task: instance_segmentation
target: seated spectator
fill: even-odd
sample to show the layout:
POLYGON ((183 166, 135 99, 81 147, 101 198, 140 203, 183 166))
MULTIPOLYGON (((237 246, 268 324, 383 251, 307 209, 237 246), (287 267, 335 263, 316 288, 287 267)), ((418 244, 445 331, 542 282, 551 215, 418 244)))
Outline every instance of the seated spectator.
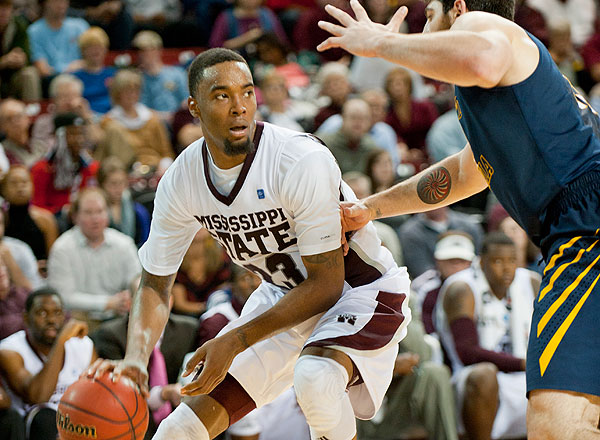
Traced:
MULTIPOLYGON (((295 394, 292 387, 271 403, 251 412, 227 429, 227 436, 233 440, 247 440, 251 439, 272 440, 309 440, 310 436, 307 423, 296 401, 295 394)), ((207 302, 207 312, 201 316, 198 332, 198 346, 214 338, 229 322, 238 318, 244 305, 253 291, 260 285, 260 278, 256 275, 237 265, 232 265, 232 282, 230 290, 219 290, 211 294, 207 302)))
POLYGON ((395 184, 398 180, 391 156, 388 151, 382 150, 374 151, 368 157, 365 169, 366 170, 366 174, 371 180, 373 191, 375 193, 380 192, 389 188, 395 184))
POLYGON ((129 48, 133 34, 133 20, 122 0, 72 0, 70 12, 74 12, 83 18, 93 26, 97 26, 105 30, 109 37, 112 50, 125 50, 129 48))
POLYGON ((460 124, 457 113, 455 109, 451 109, 436 119, 428 131, 426 138, 426 147, 427 153, 432 163, 436 163, 447 157, 460 151, 466 146, 467 140, 460 124))
POLYGON ((364 101, 360 99, 350 99, 344 105, 342 111, 342 126, 337 132, 330 134, 317 132, 317 136, 326 144, 336 159, 340 167, 341 172, 345 173, 349 171, 359 171, 363 172, 366 168, 368 158, 371 153, 379 148, 368 133, 371 123, 371 111, 369 105, 364 101))
POLYGON ((51 77, 60 73, 72 71, 81 67, 81 54, 78 46, 74 43, 85 30, 89 28, 89 24, 82 18, 67 17, 67 12, 69 5, 69 0, 42 0, 42 17, 29 26, 27 31, 31 48, 31 59, 43 78, 51 77))
POLYGON ((470 267, 476 256, 475 249, 472 239, 469 235, 460 231, 451 230, 439 235, 434 251, 435 268, 427 270, 412 281, 411 288, 418 313, 421 317, 425 332, 429 334, 437 333, 434 322, 434 312, 440 289, 444 281, 453 274, 470 267))
POLYGON ((10 397, 2 386, 4 384, 0 384, 0 430, 3 434, 3 438, 7 440, 25 440, 25 427, 23 418, 12 406, 12 402, 10 397))
MULTIPOLYGON (((119 146, 115 145, 115 149, 125 149, 133 152, 133 160, 164 171, 169 166, 173 159, 173 151, 165 128, 156 113, 143 104, 139 102, 142 83, 141 75, 131 70, 121 70, 116 74, 110 87, 113 108, 106 114, 102 122, 102 127, 106 128, 116 124, 125 130, 127 144, 119 146)), ((105 151, 105 155, 115 155, 121 159, 124 154, 117 151, 105 151)), ((132 164, 127 161, 122 161, 128 165, 132 164)))
POLYGON ((260 77, 260 72, 269 68, 273 68, 285 78, 285 83, 288 90, 295 96, 299 96, 302 90, 310 85, 310 79, 302 67, 297 63, 289 59, 290 50, 287 46, 284 41, 280 40, 276 34, 272 33, 266 33, 256 40, 256 50, 258 61, 263 64, 255 65, 253 71, 260 77))
MULTIPOLYGON (((0 257, 0 340, 5 338, 20 330, 25 330, 23 318, 26 300, 30 292, 28 288, 15 285, 8 268, 2 257, 0 257)), ((21 278, 24 275, 20 274, 21 278)))
POLYGON ((56 415, 58 404, 66 388, 77 380, 97 357, 94 348, 92 340, 87 336, 88 326, 84 322, 66 319, 62 301, 58 293, 51 288, 43 288, 35 291, 28 296, 25 307, 25 329, 13 334, 0 342, 0 368, 4 374, 3 379, 14 408, 26 419, 29 433, 28 440, 45 440, 57 438, 56 415))
POLYGON ((351 92, 351 86, 348 77, 348 68, 344 64, 335 62, 325 64, 321 67, 317 75, 317 82, 321 88, 321 95, 325 97, 329 100, 328 104, 320 109, 314 118, 313 131, 317 131, 323 122, 331 116, 336 114, 340 114, 343 106, 351 92))
POLYGON ((176 155, 180 154, 186 147, 203 136, 203 132, 198 119, 191 115, 187 107, 179 109, 174 115, 172 124, 173 140, 176 155))
POLYGON ((10 96, 27 101, 38 101, 42 98, 40 78, 37 69, 30 63, 30 50, 27 29, 28 24, 24 18, 14 14, 13 0, 1 0, 0 5, 0 35, 2 35, 2 44, 0 48, 0 94, 2 98, 10 96))
POLYGON ((187 111, 187 99, 189 95, 187 84, 187 76, 185 70, 178 66, 165 66, 162 61, 162 54, 163 42, 159 34, 152 31, 141 31, 134 37, 133 46, 138 49, 138 63, 143 78, 140 102, 151 109, 157 111, 163 119, 170 122, 174 113, 184 105, 187 111))
POLYGON ((139 248, 148 238, 150 227, 150 215, 146 209, 140 203, 134 202, 128 189, 128 177, 124 166, 120 160, 113 156, 106 159, 101 163, 97 174, 99 186, 105 191, 108 201, 108 210, 110 222, 109 227, 117 230, 132 238, 139 248))
POLYGON ((115 73, 115 67, 105 67, 105 59, 109 45, 109 40, 105 31, 98 27, 91 27, 80 35, 78 42, 83 60, 83 68, 73 71, 73 75, 80 79, 83 84, 83 97, 89 104, 92 111, 99 114, 103 114, 109 111, 111 106, 108 84, 115 73))
POLYGON ((412 98, 412 80, 409 71, 403 68, 396 68, 390 72, 386 78, 385 89, 390 98, 391 106, 385 121, 394 129, 398 137, 406 143, 408 149, 405 162, 412 162, 419 164, 427 161, 425 147, 425 141, 427 133, 438 116, 438 112, 434 104, 426 99, 418 101, 412 98))
POLYGON ((305 129, 312 125, 312 119, 316 111, 315 107, 308 103, 291 99, 288 92, 285 77, 281 74, 274 70, 266 74, 260 82, 260 89, 262 93, 264 104, 259 107, 259 111, 264 121, 283 127, 299 131, 305 131, 305 129))
POLYGON ((39 263, 40 267, 44 268, 49 251, 58 236, 58 229, 57 222, 52 212, 32 204, 33 191, 34 187, 30 172, 21 165, 13 165, 2 181, 0 187, 2 196, 8 204, 8 209, 6 213, 6 223, 4 233, 9 236, 23 241, 30 247, 39 263))
POLYGON ((214 23, 209 42, 209 47, 223 47, 234 50, 243 50, 247 44, 255 42, 260 37, 266 33, 274 32, 280 40, 287 43, 287 37, 283 28, 276 15, 269 9, 261 5, 263 1, 249 0, 234 0, 233 7, 221 12, 214 23))
MULTIPOLYGON (((199 321, 195 319, 170 313, 166 326, 159 340, 150 357, 148 368, 149 384, 149 393, 148 404, 151 416, 145 438, 150 439, 160 423, 181 401, 180 387, 177 381, 180 369, 187 352, 194 351, 197 347, 193 336, 197 331, 199 321)), ((125 315, 108 321, 102 324, 91 335, 99 357, 114 360, 124 359, 127 340, 127 330, 129 317, 125 315)))
POLYGON ((96 188, 89 188, 80 192, 72 205, 73 220, 76 226, 61 235, 55 243, 50 253, 48 264, 48 281, 51 286, 61 291, 67 308, 84 312, 94 319, 111 317, 117 314, 124 314, 129 311, 131 292, 141 272, 135 244, 131 238, 113 229, 108 228, 108 210, 105 196, 101 190, 96 188))
MULTIPOLYGON (((384 120, 388 110, 389 103, 387 95, 381 90, 374 89, 365 91, 360 95, 363 100, 368 103, 371 108, 371 127, 368 134, 373 138, 378 147, 388 152, 392 158, 394 170, 400 162, 399 155, 398 140, 394 131, 384 120)), ((338 131, 342 124, 342 119, 341 115, 334 115, 326 119, 320 127, 318 132, 325 133, 332 133, 338 131)))
POLYGON ((48 152, 46 144, 30 136, 29 130, 31 125, 30 119, 26 112, 26 107, 23 102, 10 98, 0 102, 0 128, 6 137, 2 140, 2 148, 10 164, 21 164, 28 168, 43 157, 48 152))
POLYGON ((229 279, 231 264, 222 247, 204 230, 200 230, 194 239, 185 255, 172 289, 174 300, 174 311, 179 313, 197 316, 204 312, 206 308, 206 302, 210 294, 219 288, 229 279))
POLYGON ((485 237, 481 253, 480 267, 473 267, 455 274, 445 281, 440 291, 436 313, 436 326, 443 345, 451 361, 459 411, 464 428, 469 438, 520 438, 526 436, 526 412, 527 404, 525 374, 525 359, 533 309, 533 303, 541 281, 539 275, 516 266, 516 249, 514 243, 503 233, 492 233, 485 237))
POLYGON ((34 188, 32 204, 57 214, 62 208, 70 202, 70 196, 82 188, 96 184, 95 176, 98 168, 98 162, 93 160, 86 149, 86 130, 85 121, 75 113, 63 113, 56 116, 54 120, 55 132, 57 143, 48 156, 34 165, 31 170, 34 188))
POLYGON ((449 230, 457 230, 465 232, 472 237, 475 244, 475 249, 479 249, 483 235, 483 229, 477 220, 472 216, 453 210, 448 207, 443 207, 413 216, 400 226, 398 232, 405 257, 405 262, 409 273, 413 279, 430 269, 435 268, 434 249, 439 235, 449 230))
POLYGON ((75 113, 85 121, 86 126, 88 149, 104 150, 114 145, 124 145, 124 133, 114 130, 102 130, 96 120, 88 102, 83 96, 84 84, 80 79, 70 74, 60 74, 50 82, 49 91, 51 102, 48 106, 48 112, 37 117, 32 128, 32 137, 35 141, 44 143, 46 151, 50 151, 56 144, 54 119, 58 114, 71 112, 75 113))
MULTIPOLYGON (((5 236, 5 227, 6 215, 5 211, 0 209, 0 248, 5 252, 0 252, 7 261, 13 260, 26 280, 20 281, 16 273, 10 274, 11 278, 15 284, 31 289, 36 289, 42 286, 43 282, 40 273, 38 262, 30 246, 23 241, 12 237, 5 236)), ((10 263, 9 265, 9 274, 10 272, 10 263)))

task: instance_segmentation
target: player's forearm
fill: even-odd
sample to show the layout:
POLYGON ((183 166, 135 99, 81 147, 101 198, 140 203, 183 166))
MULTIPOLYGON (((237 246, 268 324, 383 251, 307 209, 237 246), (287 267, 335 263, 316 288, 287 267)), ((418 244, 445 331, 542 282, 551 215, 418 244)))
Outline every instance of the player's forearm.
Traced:
POLYGON ((239 351, 298 325, 303 322, 328 310, 335 304, 342 294, 344 283, 343 269, 344 265, 341 248, 335 251, 303 258, 306 265, 308 260, 311 266, 323 265, 323 276, 310 277, 310 269, 308 278, 296 287, 291 290, 278 302, 271 308, 259 316, 233 331, 240 343, 239 351))
POLYGON ((147 365, 151 353, 159 339, 169 317, 169 301, 170 291, 175 278, 175 274, 167 276, 156 276, 143 271, 140 286, 134 297, 129 322, 126 355, 126 359, 147 365))
POLYGON ((57 340, 51 351, 42 369, 34 376, 32 376, 26 387, 26 399, 29 403, 34 404, 48 402, 54 391, 58 381, 58 377, 63 367, 65 354, 64 343, 57 340))
POLYGON ((426 34, 399 34, 383 33, 374 40, 374 45, 377 56, 415 71, 424 76, 441 81, 465 87, 473 86, 492 87, 499 82, 505 69, 506 55, 502 47, 498 47, 486 34, 476 32, 451 30, 426 34))
POLYGON ((487 184, 478 170, 469 147, 465 147, 462 151, 445 159, 414 176, 398 184, 387 190, 369 197, 364 200, 365 205, 370 209, 372 218, 376 219, 412 213, 428 211, 449 205, 484 190, 487 184))

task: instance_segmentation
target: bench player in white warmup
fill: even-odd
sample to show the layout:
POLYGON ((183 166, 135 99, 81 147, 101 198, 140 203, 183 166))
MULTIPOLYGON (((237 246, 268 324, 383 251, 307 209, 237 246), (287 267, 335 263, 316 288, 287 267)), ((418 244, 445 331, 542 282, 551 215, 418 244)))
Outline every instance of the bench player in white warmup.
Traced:
POLYGON ((97 362, 88 374, 114 369, 116 374, 129 376, 145 389, 147 379, 146 364, 167 320, 170 289, 185 252, 198 229, 204 226, 226 249, 234 261, 259 275, 263 281, 247 302, 240 318, 227 325, 219 336, 200 347, 187 365, 187 374, 204 366, 198 378, 181 390, 188 397, 160 426, 154 440, 209 440, 251 410, 273 400, 293 384, 314 439, 350 440, 356 437, 355 416, 366 420, 375 414, 390 383, 399 340, 405 335, 410 315, 408 304, 409 280, 405 269, 396 266, 390 253, 382 246, 371 223, 355 233, 349 242, 349 253, 342 256, 339 200, 356 200, 350 189, 341 180, 340 171, 330 151, 313 136, 254 121, 256 102, 251 72, 242 56, 225 49, 211 49, 196 57, 189 70, 189 112, 199 118, 205 137, 191 144, 171 166, 161 180, 156 197, 150 237, 139 253, 144 270, 140 287, 134 299, 129 325, 127 352, 123 362, 97 362))

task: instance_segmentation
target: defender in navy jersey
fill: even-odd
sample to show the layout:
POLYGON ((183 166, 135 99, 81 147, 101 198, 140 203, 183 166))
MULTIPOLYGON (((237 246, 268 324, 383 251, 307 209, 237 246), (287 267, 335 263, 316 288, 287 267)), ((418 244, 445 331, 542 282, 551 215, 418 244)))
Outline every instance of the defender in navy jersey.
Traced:
POLYGON ((340 24, 322 22, 318 25, 334 35, 319 45, 318 50, 341 47, 356 55, 382 57, 435 79, 456 85, 456 111, 469 143, 462 151, 388 190, 343 208, 343 224, 346 230, 353 230, 376 218, 425 211, 455 202, 490 187, 507 210, 541 248, 547 264, 540 292, 535 301, 527 359, 528 405, 528 431, 530 439, 575 439, 600 438, 600 356, 598 316, 600 312, 600 163, 599 119, 597 114, 560 73, 543 44, 513 22, 514 0, 431 0, 426 8, 427 22, 424 35, 402 35, 398 30, 408 11, 405 7, 399 9, 386 26, 372 23, 357 0, 350 0, 357 19, 334 7, 327 5, 327 10, 340 24))
POLYGON ((211 49, 199 55, 190 66, 190 112, 201 121, 204 137, 188 146, 163 175, 157 191, 150 235, 139 254, 144 271, 130 317, 127 349, 124 362, 98 362, 89 373, 114 369, 117 376, 125 373, 145 389, 147 361, 167 321, 169 292, 184 255, 195 234, 202 226, 223 245, 234 262, 257 274, 263 280, 245 304, 240 317, 229 323, 218 336, 202 345, 187 364, 186 375, 195 372, 193 380, 181 389, 186 398, 160 425, 153 440, 209 440, 256 407, 268 404, 294 385, 297 399, 310 427, 312 439, 356 440, 356 418, 371 419, 380 407, 392 377, 400 339, 404 337, 410 317, 408 305, 409 279, 405 268, 398 268, 389 252, 381 244, 371 223, 353 235, 345 258, 341 247, 340 200, 357 200, 341 179, 341 172, 331 152, 313 136, 255 121, 256 104, 253 82, 248 65, 240 55, 227 49, 211 49))

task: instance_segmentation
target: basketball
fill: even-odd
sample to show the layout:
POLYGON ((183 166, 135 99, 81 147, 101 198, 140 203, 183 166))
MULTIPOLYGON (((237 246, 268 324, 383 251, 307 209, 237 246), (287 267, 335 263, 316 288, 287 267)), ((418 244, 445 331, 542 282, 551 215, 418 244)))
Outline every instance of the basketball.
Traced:
POLYGON ((113 383, 108 373, 99 378, 82 378, 67 388, 59 404, 57 412, 57 424, 60 440, 81 440, 87 438, 101 440, 135 440, 143 438, 147 428, 149 415, 146 402, 132 381, 124 377, 113 383))

